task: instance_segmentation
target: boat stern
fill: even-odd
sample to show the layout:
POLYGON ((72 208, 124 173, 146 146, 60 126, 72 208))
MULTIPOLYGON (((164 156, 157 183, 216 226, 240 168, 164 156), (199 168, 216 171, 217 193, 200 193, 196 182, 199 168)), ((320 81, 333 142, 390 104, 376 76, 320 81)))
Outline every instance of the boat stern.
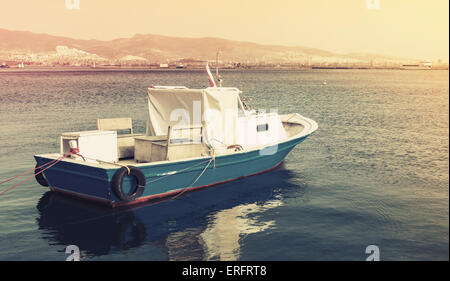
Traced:
MULTIPOLYGON (((43 177, 51 190, 64 193, 109 204, 113 204, 115 199, 111 191, 110 182, 113 175, 117 169, 111 169, 100 167, 87 163, 83 163, 70 159, 63 159, 50 167, 50 165, 42 168, 43 177)), ((56 160, 61 156, 58 154, 46 154, 44 155, 34 155, 38 167, 56 160)))

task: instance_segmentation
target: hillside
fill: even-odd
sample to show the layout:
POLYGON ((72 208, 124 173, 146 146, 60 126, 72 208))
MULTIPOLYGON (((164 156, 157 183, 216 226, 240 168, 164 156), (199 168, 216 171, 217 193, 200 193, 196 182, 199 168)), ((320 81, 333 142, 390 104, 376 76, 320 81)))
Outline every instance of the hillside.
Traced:
POLYGON ((378 60, 394 61, 401 60, 393 57, 376 55, 346 54, 338 54, 328 51, 305 47, 292 47, 260 44, 248 42, 235 41, 217 38, 189 38, 173 37, 149 34, 137 34, 130 38, 123 38, 106 41, 96 40, 82 40, 44 34, 40 34, 24 31, 12 31, 0 28, 0 58, 3 59, 10 54, 19 54, 26 57, 44 54, 51 57, 56 51, 56 46, 66 46, 77 54, 82 53, 91 55, 88 59, 118 60, 122 58, 139 57, 139 60, 145 59, 151 63, 172 61, 189 58, 199 60, 214 60, 217 50, 220 50, 220 60, 226 62, 263 63, 285 63, 289 62, 308 63, 314 62, 319 63, 355 63, 372 61, 374 57, 378 60))

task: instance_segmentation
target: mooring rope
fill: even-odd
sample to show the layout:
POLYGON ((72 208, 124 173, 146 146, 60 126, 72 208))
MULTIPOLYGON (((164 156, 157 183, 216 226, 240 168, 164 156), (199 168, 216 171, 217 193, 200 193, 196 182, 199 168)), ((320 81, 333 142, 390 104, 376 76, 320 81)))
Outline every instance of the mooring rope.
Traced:
POLYGON ((12 178, 5 180, 0 183, 3 183, 9 181, 27 173, 35 171, 38 169, 39 169, 44 166, 46 166, 46 167, 37 173, 33 173, 33 175, 20 182, 9 188, 1 192, 0 191, 0 196, 11 190, 34 177, 42 173, 46 170, 55 165, 65 158, 74 153, 70 152, 64 155, 45 164, 35 168, 36 169, 30 170, 28 171, 12 178), (49 163, 52 163, 50 166, 49 163))
POLYGON ((211 163, 212 162, 214 161, 215 163, 213 156, 209 161, 208 163, 198 177, 188 186, 184 188, 183 189, 180 193, 177 194, 173 197, 169 199, 172 200, 178 198, 180 196, 196 183, 204 173, 207 169, 211 163))
MULTIPOLYGON (((39 169, 45 167, 45 168, 22 181, 9 188, 5 190, 0 192, 0 196, 20 185, 24 183, 37 175, 41 174, 41 173, 55 165, 65 158, 73 154, 82 157, 85 162, 87 158, 88 159, 96 161, 119 166, 124 167, 128 170, 128 174, 130 174, 130 170, 128 166, 122 164, 106 161, 104 161, 83 156, 74 151, 75 152, 70 152, 58 158, 52 160, 42 165, 35 167, 35 168, 22 173, 16 176, 0 181, 0 185, 1 184, 8 182, 19 177, 27 174, 31 172, 34 172, 39 169)), ((215 155, 214 151, 212 156, 205 167, 199 175, 190 185, 186 187, 179 193, 175 196, 170 199, 176 198, 182 194, 189 188, 193 186, 200 178, 213 161, 215 166, 215 155)), ((178 171, 172 174, 168 174, 148 182, 149 183, 155 182, 162 179, 170 176, 187 170, 195 167, 201 164, 206 162, 207 161, 200 162, 192 166, 187 167, 178 171)))
POLYGON ((10 181, 24 175, 34 171, 50 164, 58 160, 58 158, 55 159, 35 168, 22 173, 18 175, 2 181, 0 181, 0 184, 2 184, 10 181))
POLYGON ((205 163, 207 161, 202 161, 204 162, 200 162, 196 164, 185 168, 178 171, 173 172, 175 173, 165 175, 157 178, 153 180, 148 182, 149 183, 155 182, 162 179, 179 173, 195 167, 200 165, 201 164, 205 163))

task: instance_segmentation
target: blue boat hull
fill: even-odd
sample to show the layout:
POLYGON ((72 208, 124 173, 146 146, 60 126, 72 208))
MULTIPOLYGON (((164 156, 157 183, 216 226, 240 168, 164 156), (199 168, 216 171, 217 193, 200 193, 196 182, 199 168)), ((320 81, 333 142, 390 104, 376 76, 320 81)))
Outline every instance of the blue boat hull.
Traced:
MULTIPOLYGON (((95 167, 69 161, 62 161, 44 171, 45 178, 52 190, 88 199, 95 200, 114 206, 134 204, 156 198, 173 195, 179 193, 230 181, 264 172, 272 169, 279 165, 290 151, 298 144, 305 140, 307 136, 280 143, 275 147, 270 147, 263 149, 270 153, 264 153, 264 151, 258 150, 215 157, 214 161, 209 158, 203 158, 184 161, 170 162, 163 162, 159 164, 137 165, 146 177, 146 184, 144 192, 140 198, 132 202, 122 202, 112 190, 111 183, 113 176, 120 167, 114 168, 108 168, 95 167)), ((36 155, 35 159, 40 166, 54 159, 36 155)), ((130 176, 124 179, 124 187, 134 185, 134 178, 130 176)))

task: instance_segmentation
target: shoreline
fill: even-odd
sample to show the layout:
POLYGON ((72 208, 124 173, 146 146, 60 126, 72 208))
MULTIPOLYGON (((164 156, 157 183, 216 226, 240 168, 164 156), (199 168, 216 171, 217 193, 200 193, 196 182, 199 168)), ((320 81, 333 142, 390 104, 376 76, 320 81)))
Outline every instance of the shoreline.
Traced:
MULTIPOLYGON (((173 67, 167 68, 162 68, 131 66, 105 66, 97 67, 75 66, 27 66, 23 68, 14 67, 0 68, 0 73, 4 72, 8 73, 50 71, 68 71, 66 72, 75 71, 97 72, 104 71, 131 71, 154 72, 172 72, 195 71, 204 71, 204 67, 193 67, 177 68, 173 67)), ((330 70, 340 71, 351 70, 396 70, 415 71, 420 70, 424 71, 449 70, 448 67, 425 69, 406 69, 399 67, 321 67, 268 67, 254 66, 256 67, 226 68, 227 67, 221 68, 219 66, 220 71, 240 71, 265 70, 269 71, 304 70, 311 70, 315 71, 330 70)))

